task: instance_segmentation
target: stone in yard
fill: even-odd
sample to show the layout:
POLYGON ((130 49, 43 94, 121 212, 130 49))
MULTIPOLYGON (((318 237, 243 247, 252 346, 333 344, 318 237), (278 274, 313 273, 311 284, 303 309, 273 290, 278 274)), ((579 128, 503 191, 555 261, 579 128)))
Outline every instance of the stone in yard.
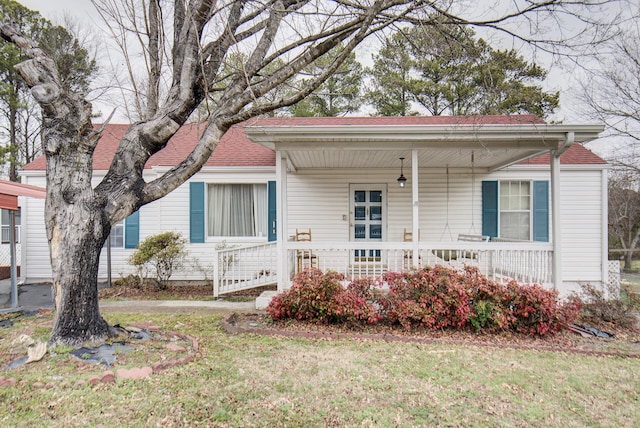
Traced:
POLYGON ((174 352, 183 352, 187 350, 183 347, 179 345, 172 343, 170 343, 166 345, 166 347, 167 349, 174 352))
POLYGON ((136 380, 145 378, 152 374, 153 371, 152 368, 147 366, 142 368, 120 369, 117 370, 117 377, 120 379, 129 379, 136 380))
POLYGON ((115 382, 115 376, 113 372, 111 371, 105 371, 102 376, 100 381, 103 383, 111 383, 115 382))
POLYGON ((35 361, 39 361, 43 358, 47 351, 47 342, 39 342, 33 346, 29 346, 27 349, 28 358, 26 363, 34 362, 35 361))
POLYGON ((258 310, 265 310, 271 301, 273 297, 277 294, 277 291, 273 290, 266 290, 261 293, 261 295, 256 298, 255 304, 255 308, 258 310))

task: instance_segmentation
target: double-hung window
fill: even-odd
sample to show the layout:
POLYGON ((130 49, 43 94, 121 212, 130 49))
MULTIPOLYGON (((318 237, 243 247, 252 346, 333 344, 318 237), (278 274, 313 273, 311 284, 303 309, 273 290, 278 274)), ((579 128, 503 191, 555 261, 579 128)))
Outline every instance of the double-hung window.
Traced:
POLYGON ((209 237, 267 237, 268 209, 268 199, 267 184, 207 184, 207 233, 209 237))
POLYGON ((499 226, 500 237, 509 239, 520 240, 530 240, 531 236, 531 181, 500 181, 499 186, 500 197, 499 200, 499 226))

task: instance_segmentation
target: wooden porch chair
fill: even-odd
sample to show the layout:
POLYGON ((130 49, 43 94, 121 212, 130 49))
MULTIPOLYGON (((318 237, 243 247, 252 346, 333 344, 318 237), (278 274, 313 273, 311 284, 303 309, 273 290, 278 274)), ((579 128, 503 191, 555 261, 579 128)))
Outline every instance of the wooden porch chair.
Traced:
MULTIPOLYGON (((305 268, 311 268, 318 267, 318 259, 317 255, 310 250, 297 250, 296 255, 297 262, 298 272, 300 272, 305 268)), ((311 229, 305 230, 300 230, 296 228, 295 241, 300 242, 308 242, 312 241, 311 229)))

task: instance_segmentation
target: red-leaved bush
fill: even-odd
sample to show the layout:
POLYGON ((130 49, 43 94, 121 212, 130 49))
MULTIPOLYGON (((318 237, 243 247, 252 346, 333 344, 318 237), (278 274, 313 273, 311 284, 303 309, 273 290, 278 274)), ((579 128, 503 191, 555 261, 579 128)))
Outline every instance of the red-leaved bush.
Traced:
POLYGON ((383 278, 389 285, 389 293, 380 303, 388 321, 392 323, 398 323, 407 329, 417 326, 421 326, 433 329, 440 329, 449 327, 461 328, 466 325, 471 310, 469 293, 460 277, 461 273, 441 265, 437 265, 431 269, 420 269, 415 271, 399 273, 386 273, 383 278))
POLYGON ((401 273, 391 272, 384 275, 382 283, 388 285, 388 290, 381 289, 381 284, 369 278, 358 278, 343 288, 344 277, 334 272, 323 273, 316 269, 307 270, 295 276, 290 290, 276 296, 266 309, 274 320, 290 319, 307 320, 324 323, 345 323, 351 325, 373 324, 379 322, 400 325, 406 329, 422 328, 435 329, 453 328, 458 329, 473 327, 477 331, 512 331, 529 335, 543 335, 555 333, 565 325, 574 321, 580 310, 580 302, 576 299, 559 303, 557 292, 535 285, 523 285, 513 281, 503 285, 487 278, 475 267, 465 267, 462 271, 436 264, 436 267, 401 273))
POLYGON ((573 323, 581 309, 581 304, 578 299, 572 298, 563 303, 559 303, 557 291, 546 289, 537 284, 521 285, 513 281, 507 284, 510 294, 509 309, 511 313, 511 330, 530 335, 538 335, 542 336, 551 333, 555 333, 568 323, 573 323))
POLYGON ((308 269, 295 276, 291 289, 274 297, 266 309, 274 320, 288 319, 309 320, 325 323, 346 323, 350 324, 373 323, 379 321, 378 311, 367 298, 368 293, 373 297, 373 291, 364 294, 364 287, 356 285, 345 289, 341 283, 344 279, 343 275, 333 272, 328 272, 324 275, 319 269, 308 269))

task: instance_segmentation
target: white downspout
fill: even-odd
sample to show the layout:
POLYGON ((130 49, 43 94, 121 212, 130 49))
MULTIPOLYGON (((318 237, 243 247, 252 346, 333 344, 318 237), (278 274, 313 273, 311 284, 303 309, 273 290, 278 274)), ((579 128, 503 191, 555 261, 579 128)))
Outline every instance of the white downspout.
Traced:
MULTIPOLYGON (((608 247, 608 197, 603 197, 608 194, 608 173, 607 169, 603 169, 601 175, 602 175, 601 184, 601 211, 602 215, 601 224, 601 234, 602 240, 601 244, 602 282, 603 286, 609 285, 608 247)), ((608 298, 616 298, 620 295, 614 296, 607 295, 608 298)), ((604 288, 605 290, 609 290, 608 288, 604 288)))

